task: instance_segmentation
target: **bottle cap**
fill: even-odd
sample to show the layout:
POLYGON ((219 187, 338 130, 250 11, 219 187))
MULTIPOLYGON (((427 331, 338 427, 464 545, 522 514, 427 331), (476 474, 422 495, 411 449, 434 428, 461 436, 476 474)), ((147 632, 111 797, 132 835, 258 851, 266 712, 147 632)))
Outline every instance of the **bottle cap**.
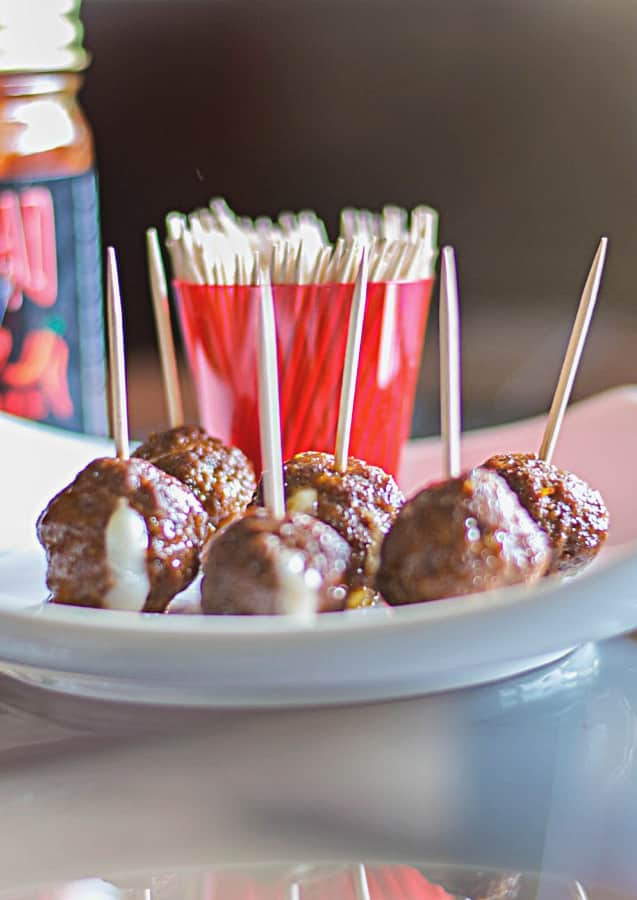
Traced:
POLYGON ((89 57, 82 44, 84 31, 79 16, 80 0, 5 0, 0 0, 0 72, 26 72, 81 71, 88 65, 89 57))

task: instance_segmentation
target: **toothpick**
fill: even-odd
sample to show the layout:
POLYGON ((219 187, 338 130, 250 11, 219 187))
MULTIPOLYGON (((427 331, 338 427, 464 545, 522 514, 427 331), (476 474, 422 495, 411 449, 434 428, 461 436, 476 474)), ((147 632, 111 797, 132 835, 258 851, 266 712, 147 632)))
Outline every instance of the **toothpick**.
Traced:
POLYGON ((335 450, 335 469, 340 472, 346 471, 347 465, 352 422, 362 334, 366 303, 368 272, 368 261, 366 248, 362 249, 359 270, 355 285, 349 321, 347 342, 341 391, 335 450))
POLYGON ((290 250, 288 258, 288 265, 286 275, 286 281, 290 284, 298 284, 302 274, 302 258, 303 248, 301 239, 297 246, 290 245, 290 250))
POLYGON ((460 452, 461 422, 461 378, 459 305, 455 257, 453 248, 448 246, 442 250, 439 321, 440 367, 441 412, 441 427, 443 451, 443 470, 446 478, 458 477, 461 469, 460 452))
POLYGON ((397 287, 395 283, 389 282, 385 287, 385 295, 383 301, 383 310, 379 346, 377 370, 377 380, 379 387, 383 388, 387 386, 394 372, 393 360, 394 354, 394 340, 396 320, 397 287))
POLYGON ((203 274, 202 283, 208 283, 208 279, 207 256, 202 245, 195 242, 193 242, 192 249, 192 254, 195 261, 197 273, 203 274))
POLYGON ((416 246, 414 254, 412 258, 405 276, 405 281, 413 281, 429 277, 431 277, 430 266, 432 257, 424 241, 422 239, 416 246))
POLYGON ((258 348, 258 371, 260 446, 261 450, 264 505, 273 516, 279 519, 285 517, 285 503, 282 456, 277 352, 273 297, 270 281, 266 270, 260 268, 258 259, 255 259, 255 268, 260 289, 258 348))
POLYGON ((341 265, 343 256, 345 251, 346 243, 344 239, 339 237, 333 247, 329 263, 325 271, 324 280, 330 282, 338 282, 338 275, 341 265))
POLYGON ((317 265, 312 282, 318 284, 327 282, 327 273, 330 262, 332 250, 330 246, 325 246, 317 261, 317 265))
POLYGON ((377 241, 375 249, 375 257, 370 262, 370 281, 374 282, 375 281, 380 280, 380 273, 384 265, 388 248, 387 242, 382 238, 377 241))
POLYGON ((608 241, 606 237, 602 237, 586 281, 565 355, 538 455, 549 464, 551 462, 582 354, 598 295, 604 266, 608 241))
POLYGON ((187 280, 186 265, 184 257, 184 253, 181 241, 181 235, 185 226, 185 218, 181 213, 171 212, 166 217, 166 222, 167 238, 166 245, 170 255, 173 272, 175 278, 181 281, 187 280))
POLYGON ((405 242, 401 242, 398 246, 390 267, 387 273, 386 278, 387 281, 395 281, 399 280, 401 271, 409 248, 409 244, 405 242))
POLYGON ((382 217, 384 236, 388 241, 403 241, 407 236, 407 213, 403 208, 392 205, 386 205, 382 211, 382 217))
POLYGON ((413 209, 412 213, 410 233, 413 242, 425 239, 433 252, 437 238, 438 218, 437 212, 431 208, 423 205, 413 209))
POLYGON ((298 229, 298 223, 296 215, 292 212, 288 211, 282 211, 278 217, 278 221, 282 229, 287 236, 294 234, 298 229))
POLYGON ((414 266, 414 262, 418 254, 419 244, 406 243, 403 258, 398 272, 396 278, 404 281, 409 280, 409 276, 414 266))
POLYGON ((283 251, 281 259, 280 270, 279 276, 276 280, 277 283, 287 283, 288 279, 287 276, 289 265, 289 260, 292 250, 290 242, 286 240, 283 245, 283 251))
POLYGON ((341 263, 335 279, 338 283, 347 283, 352 280, 356 269, 356 259, 358 254, 359 246, 355 239, 353 240, 346 249, 341 259, 341 263))
POLYGON ((341 213, 340 220, 340 235, 346 240, 350 240, 353 238, 355 231, 355 225, 356 211, 352 208, 344 208, 341 213))
POLYGON ((359 214, 361 230, 363 233, 366 241, 369 242, 376 236, 375 229, 376 225, 373 213, 368 210, 361 210, 359 214))
POLYGON ((183 408, 173 334, 170 319, 167 284, 161 254, 157 230, 150 227, 146 233, 149 276, 155 321, 157 330, 164 389, 168 411, 168 418, 171 428, 183 425, 183 408))
POLYGON ((185 274, 180 243, 170 238, 167 238, 166 245, 170 258, 174 279, 181 281, 185 280, 184 275, 185 274))
POLYGON ((122 308, 116 256, 114 247, 107 247, 107 308, 108 342, 112 426, 117 458, 127 460, 130 454, 126 388, 125 357, 122 308))
POLYGON ((356 900, 371 900, 371 896, 369 888, 364 864, 361 863, 356 865, 353 874, 354 887, 356 900))
POLYGON ((205 284, 205 275, 200 269, 198 262, 195 256, 194 244, 191 232, 185 228, 182 232, 179 239, 186 274, 188 279, 193 282, 199 284, 205 284))
POLYGON ((311 225, 314 229, 317 235, 320 245, 323 247, 329 243, 326 226, 322 219, 317 216, 316 212, 309 210, 303 210, 298 214, 298 218, 300 226, 307 225, 311 225))
POLYGON ((179 240, 187 222, 187 218, 181 213, 172 211, 166 215, 166 226, 170 240, 179 240))
POLYGON ((299 243, 295 261, 294 260, 293 273, 293 282, 298 285, 303 285, 306 281, 304 263, 304 248, 302 239, 299 243))
POLYGON ((402 258, 404 249, 404 245, 401 240, 396 240, 393 245, 390 245, 390 254, 388 258, 384 279, 384 280, 389 281, 395 280, 396 276, 396 268, 400 265, 402 258))

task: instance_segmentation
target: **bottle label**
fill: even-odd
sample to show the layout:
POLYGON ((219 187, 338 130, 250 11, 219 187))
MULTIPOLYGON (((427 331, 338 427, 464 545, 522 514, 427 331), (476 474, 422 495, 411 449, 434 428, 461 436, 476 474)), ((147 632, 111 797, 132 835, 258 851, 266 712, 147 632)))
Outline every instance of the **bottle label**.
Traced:
POLYGON ((0 182, 0 410, 76 431, 106 434, 105 361, 97 187, 94 170, 80 175, 55 179, 12 182, 0 182))

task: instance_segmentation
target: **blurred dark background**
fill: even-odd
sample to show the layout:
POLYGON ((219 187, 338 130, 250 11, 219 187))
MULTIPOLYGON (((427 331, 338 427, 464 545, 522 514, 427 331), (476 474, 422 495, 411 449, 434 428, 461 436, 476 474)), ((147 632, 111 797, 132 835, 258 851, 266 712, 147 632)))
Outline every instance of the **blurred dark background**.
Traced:
MULTIPOLYGON (((157 385, 157 406, 141 401, 157 378, 154 335, 146 281, 143 234, 151 223, 162 228, 168 210, 189 211, 222 194, 238 213, 275 215, 282 209, 314 208, 334 232, 341 207, 430 204, 441 212, 441 240, 457 247, 463 309, 465 416, 466 426, 499 422, 542 411, 548 405, 583 282, 601 234, 609 234, 610 249, 600 302, 574 395, 585 396, 610 385, 637 380, 637 312, 634 299, 637 120, 635 111, 637 4, 632 0, 540 0, 523 4, 504 0, 137 0, 84 0, 82 15, 93 60, 82 98, 95 131, 101 178, 104 240, 119 247, 127 313, 127 333, 133 374, 133 425, 142 432, 164 415, 157 385)), ((436 318, 431 319, 414 428, 417 434, 437 431, 436 318)))

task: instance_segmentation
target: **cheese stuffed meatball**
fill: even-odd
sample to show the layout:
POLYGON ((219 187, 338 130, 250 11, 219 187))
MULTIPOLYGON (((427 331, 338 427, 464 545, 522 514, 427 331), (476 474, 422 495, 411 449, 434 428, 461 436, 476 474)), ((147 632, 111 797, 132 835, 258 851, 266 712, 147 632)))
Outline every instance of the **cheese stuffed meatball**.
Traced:
MULTIPOLYGON (((372 584, 378 567, 381 543, 405 500, 394 479, 380 468, 350 456, 346 471, 342 473, 336 470, 333 454, 310 451, 301 453, 286 462, 284 466, 284 478, 287 510, 310 514, 331 526, 346 540, 351 549, 351 558, 346 581, 353 588, 372 584)), ((259 490, 256 499, 257 504, 263 501, 259 490)))
POLYGON ((208 529, 208 515, 192 492, 177 479, 141 459, 104 458, 95 460, 80 472, 72 483, 53 498, 38 520, 37 535, 47 555, 47 584, 53 602, 80 606, 155 612, 163 612, 173 596, 189 585, 198 572, 200 552, 208 529))
POLYGON ((602 548, 608 534, 609 516, 600 493, 574 474, 560 469, 540 459, 535 454, 504 454, 491 457, 484 463, 485 467, 498 473, 514 492, 523 506, 548 537, 550 543, 551 559, 547 573, 571 574, 590 562, 602 548))
POLYGON ((475 593, 511 584, 535 581, 544 574, 551 560, 548 538, 523 508, 505 480, 490 470, 477 468, 462 476, 431 485, 417 494, 404 505, 383 544, 376 585, 385 599, 393 605, 419 602, 475 593))
POLYGON ((318 613, 345 609, 347 591, 343 584, 350 560, 350 549, 346 541, 331 527, 312 517, 302 514, 289 514, 283 519, 274 518, 264 509, 254 508, 210 540, 203 566, 202 609, 206 614, 268 615, 289 614, 301 617, 310 617, 318 613))

